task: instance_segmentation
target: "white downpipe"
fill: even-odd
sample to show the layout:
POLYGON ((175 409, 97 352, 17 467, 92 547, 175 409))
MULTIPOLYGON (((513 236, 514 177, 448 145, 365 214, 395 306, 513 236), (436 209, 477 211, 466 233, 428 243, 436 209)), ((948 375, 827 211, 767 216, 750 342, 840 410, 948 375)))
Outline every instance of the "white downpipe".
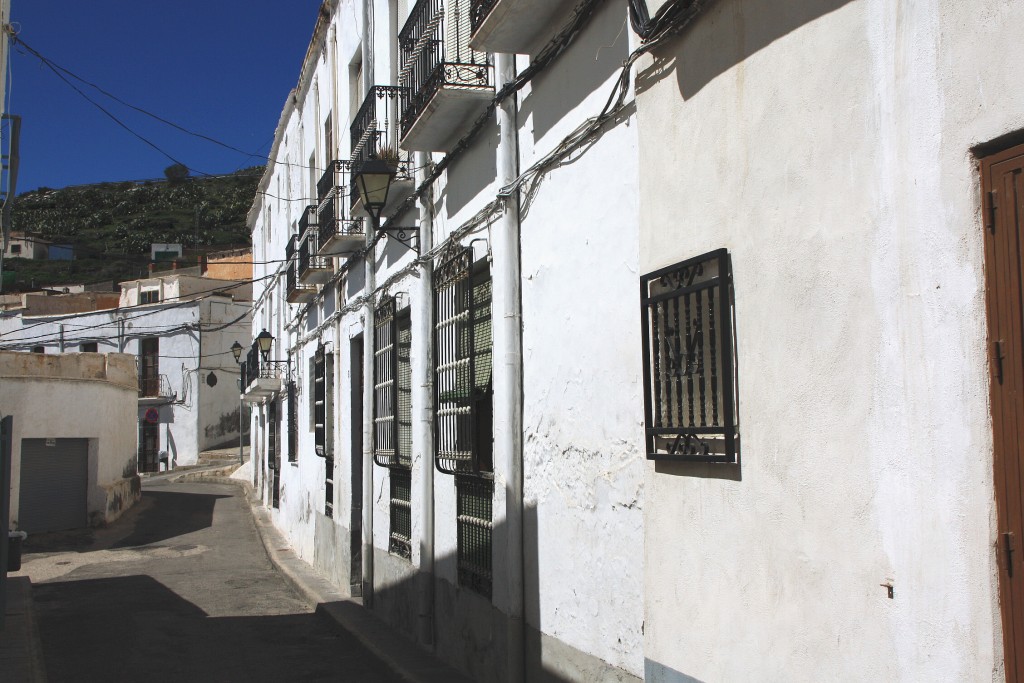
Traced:
MULTIPOLYGON (((367 296, 365 311, 363 357, 363 492, 362 523, 363 539, 362 562, 362 598, 364 607, 372 608, 374 600, 374 541, 373 490, 374 474, 373 447, 375 331, 374 326, 374 314, 376 282, 375 249, 370 249, 365 258, 365 285, 364 292, 367 296)), ((368 67, 372 62, 370 30, 365 30, 362 48, 363 70, 363 93, 369 92, 373 77, 372 70, 368 67)), ((368 247, 374 243, 377 224, 373 219, 367 219, 366 242, 368 247)), ((372 0, 363 0, 363 27, 369 26, 372 0)))
MULTIPOLYGON (((415 362, 419 362, 417 388, 419 395, 414 405, 421 406, 417 437, 422 455, 420 466, 420 496, 421 505, 420 564, 419 571, 421 578, 419 619, 421 643, 430 645, 434 644, 434 563, 435 559, 434 514, 435 510, 434 481, 433 380, 433 264, 429 260, 420 266, 420 276, 417 282, 417 302, 418 320, 413 338, 415 362)), ((419 229, 420 253, 428 253, 433 248, 433 194, 429 191, 420 199, 420 218, 419 229)), ((416 154, 415 164, 421 171, 421 181, 425 176, 430 154, 421 152, 416 154)))
MULTIPOLYGON (((507 665, 509 683, 525 681, 525 647, 523 538, 522 391, 522 353, 520 271, 520 224, 518 194, 508 199, 504 212, 492 228, 492 269, 494 337, 494 457, 504 476, 505 502, 503 526, 505 538, 506 579, 495 595, 499 608, 508 614, 507 665)), ((504 186, 512 182, 518 174, 516 97, 508 97, 496 109, 500 133, 497 155, 499 185, 504 186)), ((495 54, 495 82, 498 90, 515 78, 515 55, 495 54)))

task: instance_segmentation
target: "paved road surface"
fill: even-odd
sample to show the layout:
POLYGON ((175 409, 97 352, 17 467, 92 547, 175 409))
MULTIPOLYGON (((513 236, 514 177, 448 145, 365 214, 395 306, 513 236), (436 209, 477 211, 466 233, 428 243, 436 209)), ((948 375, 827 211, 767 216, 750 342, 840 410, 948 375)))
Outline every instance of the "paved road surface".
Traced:
POLYGON ((228 485, 155 481, 146 485, 142 501, 107 529, 38 536, 28 541, 23 571, 33 578, 36 607, 48 677, 51 683, 89 681, 225 681, 396 681, 401 680, 351 636, 327 619, 312 613, 270 564, 239 489, 228 485))

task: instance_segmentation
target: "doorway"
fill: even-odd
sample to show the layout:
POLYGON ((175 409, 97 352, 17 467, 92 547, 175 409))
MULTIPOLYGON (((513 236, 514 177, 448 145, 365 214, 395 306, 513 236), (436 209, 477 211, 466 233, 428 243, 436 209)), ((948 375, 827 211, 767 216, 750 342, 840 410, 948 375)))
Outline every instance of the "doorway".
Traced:
POLYGON ((993 429, 995 499, 997 504, 999 581, 1006 677, 1008 681, 1024 680, 1024 494, 1024 367, 1024 341, 1022 333, 1022 257, 1021 230, 1024 219, 1024 145, 984 158, 981 163, 985 235, 986 298, 989 335, 990 399, 993 429))

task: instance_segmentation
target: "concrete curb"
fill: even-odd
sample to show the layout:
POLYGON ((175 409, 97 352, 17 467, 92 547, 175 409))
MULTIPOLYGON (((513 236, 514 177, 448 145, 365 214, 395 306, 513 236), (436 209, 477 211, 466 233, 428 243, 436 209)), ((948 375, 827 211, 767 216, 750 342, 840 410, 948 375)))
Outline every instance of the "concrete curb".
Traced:
POLYGON ((241 488, 252 513, 252 518, 268 557, 289 584, 318 614, 328 617, 357 638, 363 646, 384 662, 399 676, 410 683, 470 683, 471 679, 433 656, 406 636, 396 631, 363 607, 360 600, 354 599, 334 586, 294 552, 285 538, 273 524, 269 512, 256 497, 249 481, 215 476, 188 479, 204 483, 230 484, 241 488))

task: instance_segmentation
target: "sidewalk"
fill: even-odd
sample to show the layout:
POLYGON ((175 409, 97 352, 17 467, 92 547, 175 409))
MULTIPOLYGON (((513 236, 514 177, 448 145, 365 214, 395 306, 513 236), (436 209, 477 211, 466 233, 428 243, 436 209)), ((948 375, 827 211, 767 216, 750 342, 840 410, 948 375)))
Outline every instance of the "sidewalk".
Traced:
MULTIPOLYGON (((268 511, 253 494, 252 486, 241 477, 210 477, 195 473, 195 481, 235 484, 241 488, 253 514, 253 519, 268 556, 294 590, 316 608, 317 613, 329 617, 357 638, 368 650, 387 663, 402 677, 411 683, 470 683, 471 679, 437 659, 419 645, 396 631, 362 607, 361 601, 352 598, 334 586, 315 569, 296 555, 283 535, 273 524, 268 511)), ((185 472, 180 480, 194 479, 185 472)), ((249 468, 241 468, 243 473, 249 468)))
POLYGON ((0 670, 3 680, 37 683, 45 683, 46 677, 41 645, 35 621, 32 599, 32 585, 29 578, 8 576, 6 580, 7 600, 4 627, 0 632, 0 670))

